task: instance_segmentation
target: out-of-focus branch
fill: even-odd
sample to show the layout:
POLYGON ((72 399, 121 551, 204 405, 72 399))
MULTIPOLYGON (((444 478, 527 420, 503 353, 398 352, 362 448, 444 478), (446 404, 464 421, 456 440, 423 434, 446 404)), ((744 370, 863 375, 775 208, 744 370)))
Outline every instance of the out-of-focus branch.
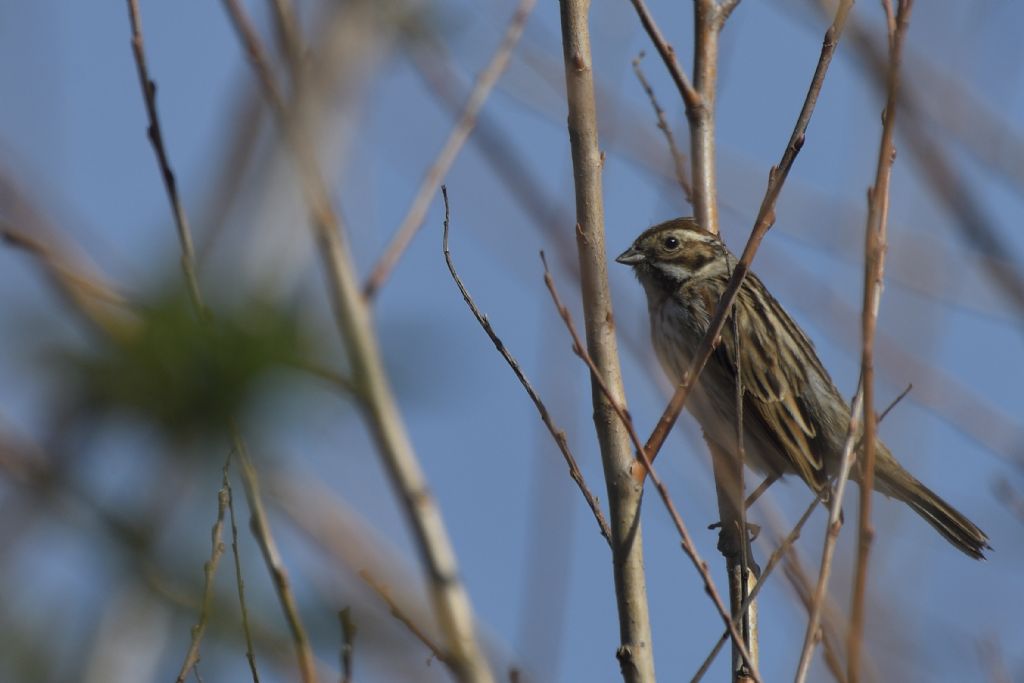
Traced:
POLYGON ((147 134, 155 153, 177 228, 182 253, 181 262, 190 296, 198 311, 203 312, 203 304, 199 289, 195 265, 195 254, 190 227, 177 188, 177 184, 163 140, 163 135, 156 107, 156 84, 149 76, 145 55, 140 13, 137 0, 128 0, 129 15, 132 33, 131 42, 139 79, 147 114, 148 124, 147 134))
POLYGON ((808 609, 809 615, 796 676, 795 683, 803 683, 809 671, 811 659, 818 632, 836 545, 842 522, 842 502, 853 461, 854 448, 860 428, 860 422, 863 412, 863 385, 859 384, 852 403, 851 415, 836 483, 831 494, 829 519, 816 587, 808 609))
POLYGON ((507 66, 513 50, 520 38, 527 19, 535 4, 535 0, 521 0, 501 42, 485 69, 479 75, 456 123, 444 145, 427 171, 407 212, 398 230, 369 276, 363 288, 363 295, 371 300, 389 276, 413 238, 421 227, 431 200, 437 193, 438 187, 474 128, 478 114, 507 66))
POLYGON ((494 680, 488 662, 478 642, 471 603, 459 576, 457 561, 440 512, 432 496, 402 420, 386 374, 370 312, 360 289, 340 218, 334 209, 311 142, 288 113, 265 57, 266 52, 238 0, 224 0, 235 27, 274 108, 282 134, 294 159, 310 213, 310 224, 326 273, 326 285, 337 324, 351 362, 351 380, 390 478, 412 530, 423 563, 436 616, 443 632, 449 660, 459 680, 477 683, 489 683, 494 680))
POLYGON ((52 246, 29 234, 22 229, 0 219, 0 239, 10 246, 23 250, 35 258, 56 290, 70 305, 71 310, 81 315, 88 324, 105 335, 121 340, 131 333, 134 325, 127 300, 97 274, 88 272, 87 266, 72 256, 59 244, 52 246))
POLYGON ((611 399, 602 392, 596 379, 592 380, 593 415, 601 452, 608 495, 612 529, 612 557, 620 630, 620 646, 617 654, 624 680, 630 683, 651 682, 655 680, 651 633, 643 563, 640 515, 642 485, 630 474, 634 461, 626 428, 615 416, 613 405, 626 406, 619 361, 607 275, 602 188, 602 156, 599 148, 596 105, 588 20, 590 0, 560 0, 561 29, 568 109, 568 128, 574 176, 576 207, 576 236, 588 352, 598 369, 597 375, 608 388, 611 399))
POLYGON ((390 614, 398 621, 418 640, 430 651, 433 657, 451 669, 456 678, 461 678, 460 674, 454 663, 442 647, 438 644, 408 615, 402 609, 392 597, 386 587, 378 581, 367 571, 362 571, 358 574, 364 581, 388 607, 390 614))
POLYGON ((242 573, 238 539, 238 533, 233 502, 233 491, 230 484, 229 472, 230 456, 223 469, 222 487, 226 491, 232 541, 232 550, 235 572, 236 586, 240 609, 243 634, 246 645, 246 658, 249 665, 253 683, 259 683, 259 677, 257 668, 248 608, 245 596, 245 587, 242 573))
POLYGON ((210 614, 213 595, 213 581, 221 557, 224 551, 222 536, 225 512, 229 495, 227 489, 223 486, 218 492, 218 503, 216 520, 211 532, 211 541, 212 547, 210 559, 204 564, 204 582, 203 595, 199 618, 191 631, 191 642, 182 665, 176 679, 176 683, 183 683, 194 666, 198 663, 200 646, 210 614))
MULTIPOLYGON (((230 427, 232 446, 238 455, 253 523, 252 528, 262 551, 293 638, 303 683, 313 683, 317 680, 315 664, 309 640, 299 614, 296 601, 289 584, 288 577, 273 537, 262 505, 256 472, 249 458, 245 444, 233 423, 230 427)), ((146 65, 140 15, 136 0, 127 0, 132 30, 132 45, 150 123, 149 136, 155 151, 178 228, 182 252, 182 267, 193 306, 200 319, 207 319, 209 315, 203 303, 195 267, 195 255, 187 219, 176 190, 176 183, 163 142, 155 101, 156 84, 150 79, 146 65)), ((241 576, 236 564, 236 578, 241 576)))
POLYGON ((685 157, 676 144, 675 137, 671 127, 650 83, 646 77, 641 67, 641 63, 645 53, 641 51, 632 63, 637 78, 648 97, 654 110, 657 121, 657 126, 662 132, 665 137, 673 164, 676 180, 680 187, 687 202, 693 202, 691 185, 687 177, 685 165, 685 157))
POLYGON ((240 470, 250 509, 252 531, 257 540, 277 592, 297 650, 301 675, 304 682, 316 681, 316 670, 308 635, 299 615, 296 599, 290 585, 289 578, 275 541, 270 531, 268 518, 263 503, 258 476, 249 456, 244 443, 237 433, 233 431, 233 445, 238 456, 240 470))
POLYGON ((1012 486, 1008 479, 1004 477, 996 481, 993 486, 993 490, 997 498, 1013 515, 1017 519, 1024 524, 1024 496, 1012 486))
POLYGON ((875 472, 877 419, 874 409, 874 339, 884 271, 890 184, 895 153, 893 139, 900 80, 901 54, 913 5, 912 0, 900 0, 894 20, 890 0, 882 0, 886 11, 890 51, 890 60, 886 102, 883 111, 883 126, 874 184, 868 194, 868 212, 865 240, 865 266, 862 330, 861 386, 864 397, 863 461, 861 469, 858 533, 858 549, 853 588, 850 629, 848 635, 847 679, 851 683, 856 683, 860 680, 868 561, 874 531, 871 522, 871 502, 875 472))
POLYGON ((275 34, 279 48, 284 55, 292 75, 293 80, 298 80, 301 74, 304 48, 297 13, 291 0, 270 0, 273 11, 275 34))
MULTIPOLYGON (((826 592, 823 597, 819 613, 819 628, 816 637, 822 644, 824 660, 829 672, 837 683, 845 683, 845 672, 841 658, 842 648, 841 625, 844 620, 836 604, 826 592)), ((785 556, 784 572, 786 577, 801 603, 809 615, 815 607, 815 594, 799 553, 795 550, 785 556)))
POLYGON ((342 635, 342 645, 340 657, 342 674, 341 683, 353 683, 353 661, 354 643, 358 628, 352 618, 350 607, 346 607, 339 612, 339 618, 342 635))
POLYGON ((582 493, 598 524, 601 533, 610 545, 612 541, 611 533, 599 503, 586 484, 574 456, 569 448, 565 432, 555 425, 545 405, 523 372, 517 361, 494 331, 487 317, 481 313, 463 283, 454 266, 448 246, 450 215, 447 188, 442 184, 445 213, 443 232, 443 253, 450 273, 465 301, 474 316, 520 382, 537 409, 542 421, 554 440, 568 467, 570 476, 582 493))
MULTIPOLYGON (((970 189, 970 184, 962 171, 943 147, 943 140, 922 123, 929 111, 921 93, 927 89, 934 93, 940 90, 932 78, 918 83, 916 88, 908 83, 902 89, 899 104, 906 112, 897 125, 912 160, 931 187, 934 196, 956 219, 953 224, 970 245, 988 256, 987 267, 979 271, 994 284, 1014 306, 1020 319, 1024 319, 1024 269, 1009 256, 1014 252, 1010 244, 1001 234, 987 207, 970 189)), ((864 65, 880 87, 886 87, 888 70, 886 50, 874 40, 868 26, 855 20, 850 27, 851 38, 864 65)), ((974 136, 995 126, 993 116, 985 117, 980 104, 971 101, 967 93, 958 92, 955 96, 943 96, 943 101, 956 101, 970 112, 967 123, 952 133, 963 138, 971 149, 978 150, 968 142, 974 136)), ((1005 152, 1008 135, 1000 130, 993 135, 1005 152)), ((992 163, 993 167, 1007 175, 1006 163, 992 163)), ((1009 174, 1019 181, 1019 165, 1014 161, 1017 172, 1009 174)), ((820 9, 820 3, 809 0, 813 7, 820 9)), ((1015 150, 1021 146, 1017 144, 1010 143, 1015 150)))

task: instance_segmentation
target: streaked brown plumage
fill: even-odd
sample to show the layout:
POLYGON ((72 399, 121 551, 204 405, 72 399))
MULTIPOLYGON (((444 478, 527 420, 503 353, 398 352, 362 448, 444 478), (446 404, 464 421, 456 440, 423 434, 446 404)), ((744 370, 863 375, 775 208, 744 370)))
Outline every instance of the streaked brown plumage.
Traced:
MULTIPOLYGON (((753 273, 748 273, 720 342, 686 404, 710 440, 733 454, 738 450, 736 396, 737 358, 743 395, 743 445, 748 464, 762 473, 797 474, 814 492, 826 497, 830 479, 837 474, 851 410, 835 387, 807 337, 753 273), (733 334, 734 321, 739 334, 733 334)), ((654 347, 664 369, 674 383, 681 378, 708 328, 714 309, 725 289, 736 259, 718 238, 703 230, 690 218, 678 218, 647 229, 616 261, 632 266, 647 296, 654 347)), ((906 503, 956 547, 974 558, 983 558, 983 550, 989 547, 987 536, 973 523, 909 474, 879 439, 876 446, 875 490, 906 503)), ((851 476, 859 478, 856 466, 851 476)))

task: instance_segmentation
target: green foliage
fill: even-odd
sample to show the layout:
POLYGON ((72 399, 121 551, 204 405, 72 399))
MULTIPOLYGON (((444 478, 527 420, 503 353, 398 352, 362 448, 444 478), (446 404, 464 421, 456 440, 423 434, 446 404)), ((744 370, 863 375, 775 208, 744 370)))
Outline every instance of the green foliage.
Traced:
POLYGON ((84 353, 66 351, 61 354, 69 363, 76 406, 91 413, 123 413, 150 420, 173 437, 189 437, 212 431, 222 432, 228 420, 243 411, 260 382, 272 371, 306 357, 308 351, 300 336, 294 316, 285 310, 250 301, 226 311, 218 311, 201 321, 184 295, 177 292, 141 308, 137 326, 122 340, 106 339, 84 353))

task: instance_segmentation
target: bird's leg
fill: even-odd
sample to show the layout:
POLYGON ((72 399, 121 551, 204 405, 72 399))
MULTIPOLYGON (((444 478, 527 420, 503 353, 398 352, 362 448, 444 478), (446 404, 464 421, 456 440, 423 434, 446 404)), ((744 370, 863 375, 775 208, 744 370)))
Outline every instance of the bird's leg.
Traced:
MULTIPOLYGON (((749 509, 770 487, 775 482, 782 476, 777 473, 772 473, 767 476, 744 501, 744 508, 749 509)), ((760 525, 754 524, 747 522, 746 526, 748 531, 749 541, 752 542, 757 538, 761 530, 760 525)), ((709 530, 720 529, 722 526, 721 522, 717 522, 708 526, 709 530)))

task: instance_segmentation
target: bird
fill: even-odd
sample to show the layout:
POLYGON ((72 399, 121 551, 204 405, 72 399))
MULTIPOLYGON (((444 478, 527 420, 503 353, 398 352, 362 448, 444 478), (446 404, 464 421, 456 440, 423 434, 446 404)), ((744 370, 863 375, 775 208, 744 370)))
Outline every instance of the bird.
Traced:
MULTIPOLYGON (((715 349, 686 402, 709 442, 729 453, 739 453, 737 379, 742 397, 742 446, 746 465, 769 478, 795 474, 823 500, 828 500, 833 479, 837 476, 850 422, 851 410, 821 362, 810 339, 752 272, 747 273, 715 349)), ((691 217, 680 217, 655 225, 642 233, 615 261, 630 266, 646 294, 653 347, 669 380, 677 385, 688 371, 738 261, 718 236, 705 230, 691 217)), ((876 441, 874 490, 907 504, 954 546, 972 558, 984 559, 984 550, 990 549, 988 537, 974 523, 910 474, 880 439, 876 441)), ((850 476, 860 484, 860 467, 854 467, 850 476)))

